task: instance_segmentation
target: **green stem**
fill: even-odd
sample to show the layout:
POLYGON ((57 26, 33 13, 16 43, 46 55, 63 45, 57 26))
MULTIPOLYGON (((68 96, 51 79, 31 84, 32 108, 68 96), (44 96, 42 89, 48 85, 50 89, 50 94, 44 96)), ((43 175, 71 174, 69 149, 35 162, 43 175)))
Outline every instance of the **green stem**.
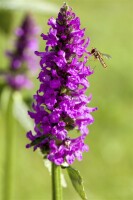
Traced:
POLYGON ((53 163, 52 164, 52 200, 62 200, 62 193, 61 178, 61 167, 56 165, 53 163))
POLYGON ((5 116, 5 126, 6 131, 5 136, 5 164, 4 171, 3 190, 3 200, 10 200, 12 199, 13 181, 13 172, 14 154, 14 141, 15 137, 14 130, 14 122, 12 114, 14 113, 12 112, 13 106, 13 92, 10 93, 9 99, 5 116))

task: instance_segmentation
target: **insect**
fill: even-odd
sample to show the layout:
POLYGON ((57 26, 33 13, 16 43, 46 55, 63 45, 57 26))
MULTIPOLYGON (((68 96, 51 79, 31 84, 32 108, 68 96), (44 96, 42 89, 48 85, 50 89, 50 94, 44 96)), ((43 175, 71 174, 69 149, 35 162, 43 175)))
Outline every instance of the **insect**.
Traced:
POLYGON ((106 59, 110 59, 112 57, 110 55, 102 53, 95 48, 93 48, 90 53, 91 53, 91 56, 92 54, 95 58, 96 59, 100 61, 101 65, 105 68, 107 67, 106 63, 104 61, 103 57, 108 58, 106 59))

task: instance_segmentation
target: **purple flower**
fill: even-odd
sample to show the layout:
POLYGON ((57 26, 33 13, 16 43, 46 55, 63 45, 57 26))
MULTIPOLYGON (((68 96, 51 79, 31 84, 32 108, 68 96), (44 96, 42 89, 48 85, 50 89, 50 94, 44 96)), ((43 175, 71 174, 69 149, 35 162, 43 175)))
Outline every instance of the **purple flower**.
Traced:
POLYGON ((28 148, 34 146, 34 151, 39 147, 41 151, 49 160, 57 165, 61 165, 66 161, 70 166, 74 161, 75 159, 82 160, 82 154, 84 151, 88 151, 88 147, 85 143, 85 139, 88 133, 88 128, 86 127, 94 122, 91 112, 95 111, 98 108, 91 108, 86 106, 91 100, 91 95, 88 97, 85 93, 89 85, 87 77, 94 73, 92 69, 86 64, 89 56, 87 49, 90 40, 85 38, 85 29, 80 29, 80 20, 72 11, 72 9, 64 4, 60 11, 56 20, 52 18, 48 20, 48 25, 52 26, 49 30, 48 34, 41 34, 43 40, 46 40, 46 47, 45 52, 35 52, 40 58, 41 71, 38 77, 40 82, 40 86, 34 98, 33 111, 28 113, 34 121, 34 133, 28 131, 27 136, 31 143, 27 145, 28 148), (74 131, 71 136, 70 130, 75 130, 80 134, 77 138, 74 131))
POLYGON ((7 76, 6 77, 7 82, 12 88, 16 90, 20 90, 22 88, 29 88, 33 87, 33 83, 31 82, 30 77, 31 76, 35 74, 38 68, 38 60, 36 56, 35 57, 34 52, 38 47, 38 40, 36 36, 39 31, 38 27, 36 26, 34 21, 31 16, 32 15, 26 15, 22 24, 21 27, 17 28, 16 32, 16 36, 17 38, 15 43, 15 47, 13 51, 7 51, 6 55, 7 55, 10 61, 9 66, 9 72, 7 76))
POLYGON ((29 89, 33 87, 33 84, 31 80, 29 80, 29 78, 24 75, 26 74, 22 74, 14 75, 8 74, 7 77, 8 82, 10 86, 11 87, 16 90, 19 90, 23 87, 29 89))

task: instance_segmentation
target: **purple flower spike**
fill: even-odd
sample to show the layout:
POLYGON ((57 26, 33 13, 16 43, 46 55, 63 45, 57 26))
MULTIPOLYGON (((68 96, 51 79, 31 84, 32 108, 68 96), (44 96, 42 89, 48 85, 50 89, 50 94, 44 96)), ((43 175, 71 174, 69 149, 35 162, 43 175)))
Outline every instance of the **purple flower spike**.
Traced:
POLYGON ((35 133, 28 132, 27 136, 31 142, 27 147, 28 148, 33 146, 34 150, 39 148, 46 158, 57 165, 61 165, 66 162, 70 165, 74 162, 75 159, 82 160, 82 153, 89 150, 88 146, 84 142, 88 132, 87 126, 94 122, 91 112, 95 111, 98 108, 90 108, 86 106, 91 100, 91 95, 88 97, 85 93, 89 85, 87 77, 91 75, 93 72, 90 67, 86 65, 89 56, 87 49, 90 40, 85 38, 85 29, 80 29, 80 19, 73 13, 71 8, 64 4, 60 11, 56 20, 52 18, 48 20, 48 24, 50 27, 48 34, 41 34, 43 40, 46 40, 46 47, 45 52, 35 52, 40 58, 41 71, 38 77, 40 82, 40 86, 34 98, 35 102, 33 105, 33 112, 29 112, 30 117, 34 120, 35 128, 34 126, 35 133), (78 131, 79 135, 78 137, 74 136, 75 132, 74 131, 71 138, 69 131, 71 130, 78 131))
POLYGON ((33 87, 33 84, 29 78, 29 77, 33 75, 37 72, 38 66, 38 60, 36 56, 35 57, 34 52, 38 47, 38 42, 37 37, 36 37, 39 31, 39 29, 35 24, 34 20, 32 19, 31 15, 27 14, 23 21, 21 27, 17 28, 17 30, 15 31, 17 39, 16 39, 14 51, 7 51, 6 55, 8 56, 10 61, 9 66, 9 72, 7 76, 6 77, 7 82, 13 89, 18 90, 25 88, 29 89, 29 88, 33 87))

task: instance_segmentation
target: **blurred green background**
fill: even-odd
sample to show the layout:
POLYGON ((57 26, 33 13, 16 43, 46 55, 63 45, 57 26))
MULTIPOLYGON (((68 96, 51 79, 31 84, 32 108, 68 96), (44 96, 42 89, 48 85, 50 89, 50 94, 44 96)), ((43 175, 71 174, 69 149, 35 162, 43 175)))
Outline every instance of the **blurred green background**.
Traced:
MULTIPOLYGON (((88 94, 93 93, 93 99, 90 106, 98 106, 98 111, 93 114, 95 122, 90 128, 90 132, 85 143, 89 144, 90 149, 90 153, 84 153, 83 162, 74 162, 74 167, 80 170, 84 180, 85 189, 89 200, 133 200, 133 152, 132 148, 133 144, 133 59, 133 17, 132 13, 133 7, 133 0, 88 0, 70 0, 65 2, 67 2, 73 9, 76 14, 80 17, 82 28, 86 27, 86 35, 90 37, 91 41, 89 49, 95 47, 104 53, 108 53, 112 56, 111 60, 107 61, 108 68, 104 69, 97 61, 90 60, 90 65, 95 68, 95 72, 89 79, 91 85, 88 94)), ((33 153, 31 148, 30 150, 24 149, 27 142, 25 135, 26 132, 24 128, 20 127, 20 124, 16 123, 16 136, 15 155, 13 193, 13 200, 51 200, 51 178, 43 163, 42 158, 37 152, 33 153)), ((0 68, 7 68, 8 61, 4 55, 5 49, 12 49, 13 29, 20 25, 26 11, 18 6, 16 9, 0 10, 0 68)), ((52 5, 52 6, 45 5, 45 1, 43 1, 45 9, 41 11, 34 9, 39 2, 34 0, 32 3, 33 8, 28 6, 33 14, 37 22, 42 28, 42 32, 46 33, 48 29, 47 21, 50 16, 56 17, 59 9, 64 2, 59 0, 56 1, 52 0, 46 1, 52 5)), ((1 111, 0 116, 0 199, 2 199, 2 190, 4 166, 5 131, 6 121, 1 111)), ((68 187, 63 190, 64 200, 81 200, 74 190, 70 182, 66 173, 65 176, 68 187)), ((44 50, 44 43, 39 39, 41 43, 39 49, 44 50)), ((34 95, 38 82, 34 91, 30 91, 30 94, 34 95)), ((24 92, 25 96, 29 92, 24 92)), ((9 1, 6 1, 9 7, 9 1)), ((1 6, 3 1, 0 1, 1 6)))

